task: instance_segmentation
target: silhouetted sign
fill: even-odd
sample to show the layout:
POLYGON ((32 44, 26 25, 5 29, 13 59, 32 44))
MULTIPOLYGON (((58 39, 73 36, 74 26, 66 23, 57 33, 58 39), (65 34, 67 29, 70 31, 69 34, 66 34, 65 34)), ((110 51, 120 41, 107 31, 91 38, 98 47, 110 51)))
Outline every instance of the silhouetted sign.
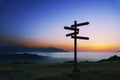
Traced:
POLYGON ((83 22, 85 23, 81 23, 74 25, 76 24, 72 25, 70 26, 72 27, 77 26, 75 27, 87 25, 90 23, 88 22, 83 22))
POLYGON ((66 37, 71 36, 72 39, 73 37, 74 41, 74 70, 76 73, 78 69, 77 68, 77 39, 89 40, 89 38, 87 37, 77 36, 78 33, 79 35, 79 29, 76 27, 81 26, 88 25, 89 23, 90 22, 86 22, 77 24, 77 21, 74 21, 74 25, 70 25, 72 26, 70 27, 65 26, 64 29, 71 30, 75 31, 72 33, 66 34, 66 37))
POLYGON ((73 32, 75 33, 66 34, 66 37, 71 36, 77 34, 79 34, 79 32, 75 32, 77 33, 73 32))
MULTIPOLYGON (((75 28, 70 27, 66 27, 65 25, 64 29, 71 30, 75 30, 75 28)), ((76 31, 79 31, 79 29, 76 29, 76 31)))
POLYGON ((78 36, 74 37, 76 36, 71 36, 71 38, 81 39, 88 40, 90 39, 87 37, 78 36))

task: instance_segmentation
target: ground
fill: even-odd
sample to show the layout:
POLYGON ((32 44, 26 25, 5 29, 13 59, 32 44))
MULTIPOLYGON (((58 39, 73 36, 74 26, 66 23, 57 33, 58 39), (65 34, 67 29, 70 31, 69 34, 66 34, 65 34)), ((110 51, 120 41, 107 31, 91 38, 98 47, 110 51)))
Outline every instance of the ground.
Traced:
POLYGON ((115 62, 113 61, 111 62, 79 62, 78 65, 79 70, 80 68, 80 73, 75 75, 73 72, 73 68, 74 68, 72 63, 62 63, 46 64, 42 64, 28 63, 24 63, 8 64, 1 64, 0 67, 0 80, 120 80, 120 75, 119 77, 120 69, 120 63, 119 61, 115 62))

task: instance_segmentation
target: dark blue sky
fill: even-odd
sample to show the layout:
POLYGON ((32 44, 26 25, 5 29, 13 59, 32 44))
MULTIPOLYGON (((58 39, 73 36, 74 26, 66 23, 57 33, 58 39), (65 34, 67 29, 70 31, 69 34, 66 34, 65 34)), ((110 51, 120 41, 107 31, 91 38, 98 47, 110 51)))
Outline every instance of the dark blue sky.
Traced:
MULTIPOLYGON (((119 34, 120 26, 119 21, 120 23, 120 1, 118 0, 0 0, 0 36, 4 37, 6 39, 13 41, 15 40, 19 42, 25 42, 23 41, 30 42, 28 41, 37 42, 40 46, 42 42, 43 43, 45 43, 41 45, 51 46, 55 46, 60 47, 66 44, 69 44, 69 46, 72 46, 72 40, 65 38, 66 31, 63 28, 65 25, 68 26, 72 25, 74 20, 76 20, 79 22, 89 21, 90 25, 81 29, 81 35, 83 35, 91 37, 91 38, 87 43, 83 41, 80 45, 84 48, 85 47, 89 48, 100 47, 104 44, 109 45, 103 47, 108 48, 108 46, 113 46, 113 44, 115 48, 119 48, 118 44, 120 44, 119 42, 120 38, 119 34), (86 45, 88 46, 84 46, 84 44, 86 45)), ((68 48, 67 46, 64 47, 68 48)), ((30 44, 33 45, 35 44, 30 44)), ((80 47, 79 45, 77 46, 80 47)))

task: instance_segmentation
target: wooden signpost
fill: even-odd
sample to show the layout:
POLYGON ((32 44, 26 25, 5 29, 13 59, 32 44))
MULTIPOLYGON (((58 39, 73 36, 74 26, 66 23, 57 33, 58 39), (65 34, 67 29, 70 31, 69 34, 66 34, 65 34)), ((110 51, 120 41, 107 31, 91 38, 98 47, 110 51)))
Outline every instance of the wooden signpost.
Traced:
POLYGON ((75 73, 78 72, 80 71, 77 69, 77 39, 89 40, 89 38, 87 37, 77 36, 78 33, 79 35, 79 29, 76 27, 81 26, 88 25, 89 23, 90 22, 86 22, 77 24, 77 21, 74 21, 74 25, 70 25, 72 26, 70 27, 65 26, 64 29, 75 31, 72 33, 66 34, 66 37, 71 36, 72 39, 73 37, 74 41, 74 71, 75 73))

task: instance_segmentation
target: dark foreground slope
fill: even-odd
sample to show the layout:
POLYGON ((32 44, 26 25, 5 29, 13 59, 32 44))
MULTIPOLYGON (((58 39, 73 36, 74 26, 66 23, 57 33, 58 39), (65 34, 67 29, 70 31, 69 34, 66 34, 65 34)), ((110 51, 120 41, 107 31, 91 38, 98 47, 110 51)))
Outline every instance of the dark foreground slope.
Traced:
POLYGON ((120 75, 119 77, 120 69, 120 62, 116 61, 112 62, 107 61, 109 62, 82 62, 78 63, 78 67, 81 71, 81 73, 76 76, 72 74, 73 66, 73 64, 71 63, 64 63, 48 64, 4 64, 0 65, 0 80, 120 80, 120 75))

